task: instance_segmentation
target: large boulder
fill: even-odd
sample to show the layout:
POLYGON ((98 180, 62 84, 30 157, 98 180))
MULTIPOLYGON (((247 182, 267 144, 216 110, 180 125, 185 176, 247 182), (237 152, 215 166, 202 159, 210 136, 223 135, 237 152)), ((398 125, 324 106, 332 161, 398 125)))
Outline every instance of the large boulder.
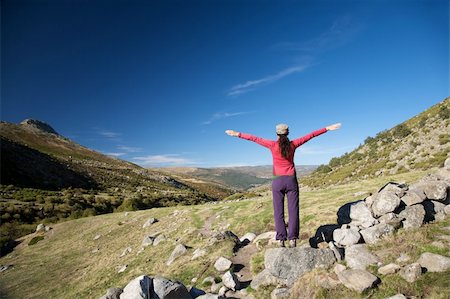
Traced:
POLYGON ((125 287, 120 295, 120 299, 145 299, 150 298, 151 291, 153 288, 153 279, 147 276, 143 275, 142 275, 138 277, 129 282, 125 287))
POLYGON ((442 181, 424 181, 426 182, 421 182, 422 187, 427 198, 427 199, 441 201, 445 201, 447 197, 447 189, 448 187, 446 183, 442 181))
POLYGON ((351 229, 338 229, 334 230, 333 234, 333 238, 335 242, 339 245, 346 246, 357 244, 361 238, 361 234, 359 233, 357 229, 349 228, 351 229))
POLYGON ((174 260, 183 255, 187 252, 187 248, 183 245, 182 244, 178 244, 174 249, 169 258, 166 264, 168 265, 168 266, 172 264, 174 260))
POLYGON ((343 271, 338 274, 339 279, 346 287, 361 293, 370 288, 374 287, 379 281, 378 277, 377 277, 370 273, 364 270, 358 269, 349 269, 343 271))
POLYGON ((187 298, 191 298, 191 297, 186 287, 181 283, 177 281, 173 281, 162 277, 155 277, 153 280, 153 286, 154 286, 152 294, 153 298, 168 299, 187 298))
POLYGON ((295 248, 280 248, 268 249, 265 254, 265 268, 274 276, 283 280, 285 280, 288 285, 292 285, 298 278, 315 268, 327 268, 335 263, 336 259, 332 250, 328 249, 302 248, 297 247, 295 248))
POLYGON ((393 234, 394 230, 395 230, 394 227, 388 224, 384 223, 381 223, 374 226, 365 229, 360 231, 361 234, 365 242, 369 244, 372 244, 377 242, 383 237, 393 234))
POLYGON ((399 218, 404 219, 402 222, 405 229, 416 228, 417 228, 423 225, 425 214, 425 210, 423 206, 424 205, 419 204, 411 206, 407 206, 403 211, 399 213, 399 218))
POLYGON ((386 184, 381 188, 380 188, 378 192, 385 191, 390 191, 394 192, 397 196, 402 197, 407 190, 408 190, 408 186, 405 183, 389 182, 386 184))
POLYGON ((345 251, 345 259, 349 268, 365 270, 367 266, 373 264, 377 264, 379 261, 377 257, 370 253, 368 249, 366 244, 358 244, 347 247, 345 251))
POLYGON ((381 191, 375 195, 373 203, 371 208, 375 217, 378 217, 393 211, 399 207, 401 201, 397 194, 395 192, 387 190, 383 190, 381 191))
POLYGON ((429 272, 444 272, 450 269, 450 258, 445 256, 440 255, 427 252, 424 252, 420 257, 417 262, 418 263, 429 272))
POLYGON ((400 227, 402 223, 400 222, 404 219, 398 217, 398 215, 392 212, 390 212, 378 218, 379 222, 382 223, 388 224, 392 226, 397 229, 400 228, 400 227))

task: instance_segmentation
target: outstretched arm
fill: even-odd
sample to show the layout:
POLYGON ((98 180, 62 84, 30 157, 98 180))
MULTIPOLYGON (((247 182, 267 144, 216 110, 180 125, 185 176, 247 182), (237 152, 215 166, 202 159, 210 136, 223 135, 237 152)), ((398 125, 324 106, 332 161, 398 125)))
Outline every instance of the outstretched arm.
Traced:
POLYGON ((233 131, 235 130, 227 130, 224 132, 230 136, 237 137, 248 140, 252 141, 267 148, 270 148, 273 142, 274 141, 267 140, 259 137, 244 133, 233 131))
POLYGON ((326 127, 315 131, 309 134, 294 140, 292 142, 295 147, 297 147, 305 143, 311 139, 320 135, 327 132, 327 131, 331 131, 339 129, 341 126, 341 124, 339 123, 335 123, 337 124, 330 125, 326 127))

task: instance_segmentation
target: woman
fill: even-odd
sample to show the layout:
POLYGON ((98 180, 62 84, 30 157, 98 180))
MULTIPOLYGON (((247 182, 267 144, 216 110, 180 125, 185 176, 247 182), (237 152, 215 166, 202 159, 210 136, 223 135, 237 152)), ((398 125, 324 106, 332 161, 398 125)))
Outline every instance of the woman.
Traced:
POLYGON ((273 203, 275 224, 276 228, 276 239, 280 241, 280 246, 284 247, 286 239, 289 239, 289 247, 296 247, 296 241, 299 237, 299 198, 298 185, 294 161, 294 155, 297 148, 311 139, 320 135, 326 132, 340 128, 341 124, 337 123, 313 132, 300 138, 290 141, 287 136, 289 133, 289 127, 285 124, 278 124, 275 129, 278 136, 278 141, 268 140, 248 134, 238 132, 231 130, 225 130, 226 134, 255 142, 271 150, 273 161, 273 172, 274 178, 272 184, 273 203), (284 198, 287 194, 288 204, 289 226, 287 234, 286 230, 286 225, 284 219, 284 198))

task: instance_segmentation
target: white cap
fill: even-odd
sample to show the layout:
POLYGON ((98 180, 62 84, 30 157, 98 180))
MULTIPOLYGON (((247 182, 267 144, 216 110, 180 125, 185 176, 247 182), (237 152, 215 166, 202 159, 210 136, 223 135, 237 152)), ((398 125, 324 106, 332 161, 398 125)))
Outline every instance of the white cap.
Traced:
POLYGON ((289 128, 287 124, 280 124, 276 125, 276 133, 282 135, 287 135, 289 132, 289 128))

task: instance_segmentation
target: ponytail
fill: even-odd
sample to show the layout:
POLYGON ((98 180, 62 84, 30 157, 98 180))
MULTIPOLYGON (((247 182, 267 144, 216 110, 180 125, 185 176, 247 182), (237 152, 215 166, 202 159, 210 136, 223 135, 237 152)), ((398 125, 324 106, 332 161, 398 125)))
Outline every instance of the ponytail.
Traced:
POLYGON ((291 153, 291 144, 289 138, 284 134, 278 134, 279 137, 278 142, 280 150, 281 153, 283 157, 287 159, 290 157, 291 153))

